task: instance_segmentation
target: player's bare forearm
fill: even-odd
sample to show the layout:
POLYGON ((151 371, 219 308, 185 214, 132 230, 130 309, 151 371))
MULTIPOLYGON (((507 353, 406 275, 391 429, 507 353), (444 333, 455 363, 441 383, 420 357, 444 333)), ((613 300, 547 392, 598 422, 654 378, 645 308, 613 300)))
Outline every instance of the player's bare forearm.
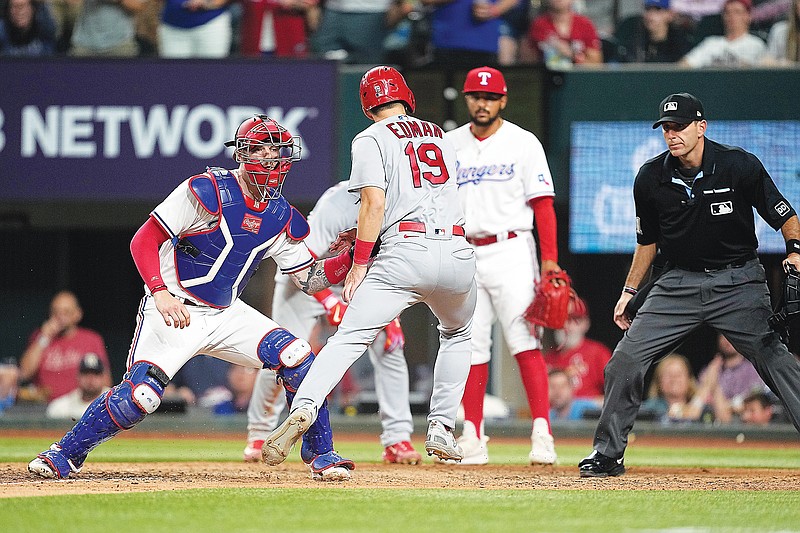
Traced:
POLYGON ((324 260, 317 260, 308 268, 289 275, 292 280, 298 288, 307 294, 311 295, 330 287, 332 284, 325 274, 324 260))
POLYGON ((369 186, 361 189, 360 193, 361 205, 359 209, 357 229, 357 238, 362 241, 375 242, 379 235, 383 220, 385 207, 385 193, 381 188, 369 186))
POLYGON ((629 287, 637 288, 646 275, 655 258, 657 251, 657 243, 645 245, 637 244, 633 257, 631 266, 628 274, 626 278, 625 285, 629 287))

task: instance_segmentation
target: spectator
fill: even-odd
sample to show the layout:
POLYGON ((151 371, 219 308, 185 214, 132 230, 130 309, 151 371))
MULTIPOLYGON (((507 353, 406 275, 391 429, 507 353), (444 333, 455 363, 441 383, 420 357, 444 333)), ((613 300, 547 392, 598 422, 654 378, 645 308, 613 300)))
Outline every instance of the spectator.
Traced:
POLYGON ((0 415, 9 408, 16 402, 18 387, 19 373, 19 369, 14 358, 9 358, 0 362, 0 415))
POLYGON ((611 357, 611 350, 602 343, 585 337, 591 325, 588 309, 583 300, 578 299, 570 305, 568 318, 563 329, 555 332, 557 347, 544 353, 545 362, 549 368, 563 370, 569 377, 576 398, 589 399, 601 404, 604 392, 604 367, 611 357))
POLYGON ((642 5, 641 0, 576 0, 575 6, 575 11, 589 18, 595 26, 599 36, 603 37, 612 35, 619 22, 629 17, 636 15, 640 15, 642 11, 642 5))
POLYGON ((46 0, 51 15, 55 23, 56 31, 55 35, 56 37, 55 52, 60 55, 68 52, 71 46, 71 38, 75 23, 83 7, 83 0, 46 0))
POLYGON ((70 55, 80 57, 94 56, 117 57, 133 57, 138 55, 139 51, 136 36, 134 15, 145 6, 145 0, 83 0, 83 7, 75 23, 72 35, 70 55))
POLYGON ((690 363, 686 357, 677 353, 672 353, 661 360, 656 367, 651 385, 649 389, 648 398, 642 405, 642 409, 652 412, 664 423, 699 421, 706 410, 704 399, 696 394, 697 384, 692 374, 690 363))
POLYGON ((618 33, 617 38, 623 50, 622 61, 627 62, 650 63, 676 63, 691 49, 692 41, 690 33, 685 26, 676 22, 676 14, 670 7, 670 0, 644 0, 644 14, 637 21, 632 31, 626 31, 624 35, 618 33))
MULTIPOLYGON (((110 368, 103 338, 95 331, 77 326, 84 316, 77 298, 72 292, 63 291, 56 294, 51 302, 49 318, 31 335, 29 344, 20 360, 20 381, 32 381, 35 391, 31 396, 48 402, 73 390, 78 385, 78 372, 80 364, 86 354, 92 353, 97 355, 103 363, 105 369, 110 368)), ((110 371, 104 370, 103 386, 110 386, 111 382, 110 371)))
POLYGON ((49 418, 70 418, 74 420, 80 418, 90 403, 102 393, 108 390, 105 379, 106 369, 100 357, 93 353, 88 353, 82 359, 79 368, 77 388, 53 400, 47 407, 45 415, 49 418))
POLYGON ((232 17, 228 5, 228 0, 166 0, 158 30, 159 50, 160 57, 171 58, 223 58, 230 55, 232 40, 232 17))
POLYGON ((767 46, 768 50, 767 63, 773 63, 787 65, 800 61, 800 0, 793 0, 792 8, 788 15, 787 20, 776 22, 772 27, 769 33, 767 46))
POLYGON ((482 65, 499 65, 498 53, 504 14, 519 4, 519 0, 487 0, 483 1, 465 0, 422 0, 423 5, 434 7, 431 17, 434 63, 450 69, 469 69, 482 65))
POLYGON ((550 69, 567 68, 574 64, 597 64, 603 62, 601 43, 594 25, 590 19, 576 13, 573 9, 573 0, 547 0, 547 11, 534 18, 528 34, 529 40, 536 62, 542 62, 550 69))
POLYGON ((258 369, 244 367, 239 365, 231 365, 227 373, 228 388, 230 392, 230 399, 219 403, 213 407, 214 414, 221 415, 227 415, 247 412, 250 400, 258 373, 258 369))
POLYGON ((579 420, 587 410, 596 409, 597 405, 589 399, 574 399, 574 390, 569 376, 565 371, 558 369, 553 369, 548 372, 549 382, 550 416, 551 422, 555 420, 579 420))
POLYGON ((699 376, 700 387, 706 396, 705 400, 709 405, 713 406, 715 419, 722 423, 730 422, 734 414, 738 415, 742 412, 744 398, 753 392, 769 390, 751 363, 733 347, 724 335, 718 334, 718 352, 710 363, 701 372, 699 376))
POLYGON ((37 57, 53 55, 55 51, 56 33, 55 23, 46 4, 37 2, 33 0, 8 0, 0 20, 0 56, 14 56, 37 57))
POLYGON ((766 426, 772 421, 774 413, 774 407, 768 395, 763 392, 753 392, 744 399, 741 417, 741 421, 745 424, 766 426))
POLYGON ((529 1, 521 1, 514 7, 505 12, 502 18, 498 48, 498 61, 501 66, 514 65, 520 61, 522 54, 522 44, 527 38, 527 31, 530 24, 530 9, 531 5, 529 1))
POLYGON ((382 45, 388 32, 387 16, 392 0, 327 0, 323 6, 320 24, 312 39, 313 50, 316 54, 327 59, 339 60, 347 63, 370 64, 374 65, 383 62, 385 53, 382 45))
POLYGON ((680 65, 696 68, 719 66, 736 67, 743 67, 756 65, 764 60, 767 51, 766 44, 759 38, 749 33, 750 25, 750 11, 752 7, 751 0, 727 0, 724 5, 722 16, 724 31, 724 36, 711 35, 705 38, 696 46, 680 61, 680 65))
POLYGON ((144 4, 141 10, 135 13, 134 17, 136 38, 139 49, 139 55, 143 57, 150 57, 157 56, 159 47, 158 40, 158 28, 163 7, 163 0, 144 0, 144 4))
POLYGON ((721 12, 727 0, 671 0, 671 7, 680 15, 690 18, 695 21, 698 21, 704 17, 716 15, 721 12))
POLYGON ((198 355, 193 357, 179 370, 165 390, 165 397, 184 401, 188 405, 196 405, 203 408, 212 408, 217 404, 230 399, 230 393, 227 387, 227 377, 231 364, 220 359, 203 355, 198 355))
POLYGON ((309 53, 308 33, 315 30, 314 24, 319 15, 319 0, 242 0, 243 10, 241 24, 241 55, 255 57, 261 56, 272 57, 306 58, 309 53))

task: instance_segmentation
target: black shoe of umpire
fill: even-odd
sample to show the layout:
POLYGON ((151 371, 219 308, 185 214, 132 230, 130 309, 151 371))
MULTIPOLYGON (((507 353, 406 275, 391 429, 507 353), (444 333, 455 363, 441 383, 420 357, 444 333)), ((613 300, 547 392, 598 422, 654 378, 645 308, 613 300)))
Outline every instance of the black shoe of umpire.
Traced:
POLYGON ((603 455, 595 450, 587 457, 579 462, 580 477, 601 477, 620 476, 625 473, 624 458, 616 459, 603 455))

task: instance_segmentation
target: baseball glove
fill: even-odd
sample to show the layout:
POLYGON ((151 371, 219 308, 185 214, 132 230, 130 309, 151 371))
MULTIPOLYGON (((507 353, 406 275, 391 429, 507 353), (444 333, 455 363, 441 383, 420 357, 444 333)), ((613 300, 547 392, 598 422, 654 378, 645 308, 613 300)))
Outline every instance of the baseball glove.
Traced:
POLYGON ((533 301, 526 310, 523 316, 531 325, 535 335, 538 326, 553 329, 562 329, 567 319, 570 303, 578 297, 571 285, 571 279, 564 270, 557 272, 553 271, 545 273, 536 287, 533 301))
POLYGON ((782 290, 779 296, 772 314, 769 319, 769 324, 774 331, 778 332, 783 343, 788 345, 789 339, 789 320, 800 314, 800 274, 793 265, 788 264, 786 274, 782 284, 782 290))

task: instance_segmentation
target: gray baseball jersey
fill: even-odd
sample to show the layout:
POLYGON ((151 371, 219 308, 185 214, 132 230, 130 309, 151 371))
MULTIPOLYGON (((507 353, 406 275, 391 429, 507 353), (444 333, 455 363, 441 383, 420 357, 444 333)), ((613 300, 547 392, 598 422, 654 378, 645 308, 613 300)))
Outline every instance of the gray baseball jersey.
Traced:
MULTIPOLYGON (((375 372, 375 384, 382 424, 381 442, 384 447, 403 441, 408 441, 413 430, 413 423, 409 403, 409 382, 408 371, 403 349, 398 348, 390 352, 384 351, 385 333, 380 333, 367 351, 375 372)), ((358 211, 357 196, 347 191, 347 182, 340 182, 327 190, 319 199, 309 216, 310 233, 304 240, 312 253, 319 258, 329 256, 328 247, 336 238, 339 232, 356 226, 358 211)), ((308 339, 316 325, 325 314, 325 308, 312 297, 300 291, 287 275, 276 273, 272 315, 274 319, 299 338, 308 339)), ((275 381, 274 373, 269 370, 262 370, 256 383, 248 411, 248 441, 263 440, 276 426, 279 415, 285 403, 281 388, 275 381)), ((339 285, 330 288, 339 295, 342 291, 339 285)), ((324 327, 330 332, 328 322, 324 320, 324 327)))
POLYGON ((439 320, 440 346, 434 369, 434 382, 429 419, 453 427, 470 367, 470 339, 473 313, 476 299, 474 251, 464 238, 462 227, 454 236, 455 227, 463 225, 464 219, 458 199, 455 180, 455 150, 437 125, 405 115, 397 115, 377 122, 355 137, 352 147, 352 169, 348 189, 355 192, 366 186, 378 187, 386 192, 385 212, 381 233, 382 244, 362 283, 355 292, 337 332, 321 351, 295 395, 293 408, 306 408, 315 413, 331 390, 390 320, 415 303, 425 302, 439 320), (401 229, 403 221, 416 222, 415 229, 401 229))

